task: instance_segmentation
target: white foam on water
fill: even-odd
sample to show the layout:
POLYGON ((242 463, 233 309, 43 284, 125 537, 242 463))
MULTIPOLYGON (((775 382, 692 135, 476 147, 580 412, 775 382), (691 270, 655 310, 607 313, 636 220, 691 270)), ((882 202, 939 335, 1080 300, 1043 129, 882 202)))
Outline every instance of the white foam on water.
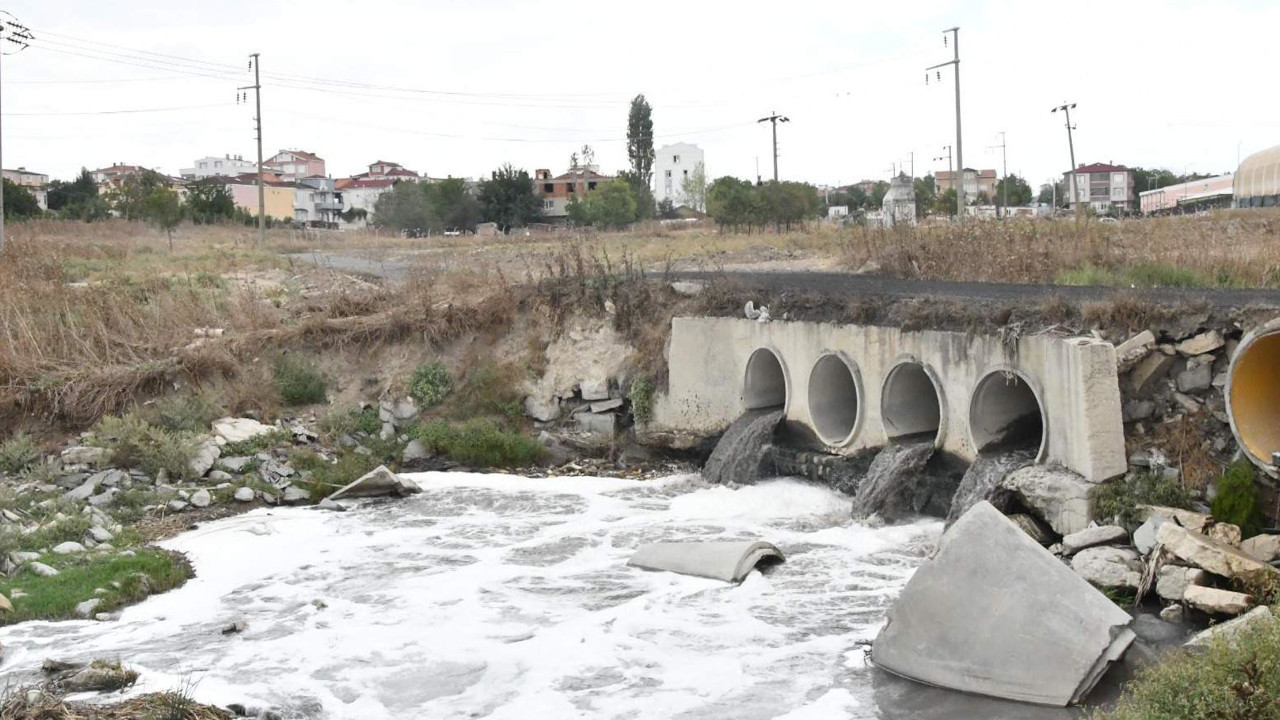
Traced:
POLYGON ((115 622, 27 623, 0 631, 6 650, 2 671, 30 680, 44 657, 118 657, 142 672, 136 692, 172 689, 192 680, 197 700, 274 708, 288 716, 361 720, 416 718, 804 718, 873 717, 869 670, 844 661, 854 644, 874 637, 885 611, 942 530, 935 520, 873 529, 849 521, 850 499, 826 489, 787 479, 736 489, 704 486, 692 475, 647 482, 597 478, 534 479, 502 475, 426 473, 412 476, 425 492, 404 501, 366 503, 346 514, 304 509, 260 510, 207 525, 164 543, 190 556, 198 575, 183 587, 125 610, 115 622), (705 579, 627 568, 625 561, 645 541, 750 538, 774 542, 789 561, 736 587, 705 579), (221 628, 237 618, 249 624, 241 634, 221 635, 221 628))

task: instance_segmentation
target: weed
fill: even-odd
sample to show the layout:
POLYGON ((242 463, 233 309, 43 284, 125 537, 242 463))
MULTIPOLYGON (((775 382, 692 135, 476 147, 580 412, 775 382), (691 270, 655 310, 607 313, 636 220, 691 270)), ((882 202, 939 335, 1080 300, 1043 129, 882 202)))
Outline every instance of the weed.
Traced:
MULTIPOLYGON (((221 457, 239 457, 252 456, 262 452, 292 441, 292 434, 287 430, 278 428, 269 432, 265 432, 245 440, 224 445, 221 449, 221 457)), ((257 467, 250 468, 246 467, 242 471, 247 472, 257 467)))
POLYGON ((546 450, 534 439, 519 433, 504 430, 487 420, 478 419, 456 424, 439 419, 435 419, 411 428, 410 435, 419 440, 433 452, 441 454, 455 462, 473 467, 524 467, 535 465, 543 459, 546 450))
POLYGON ((311 501, 316 502, 327 497, 340 488, 358 479, 383 463, 377 457, 353 452, 342 455, 333 462, 329 462, 322 456, 311 451, 304 451, 295 455, 291 454, 291 462, 299 469, 309 471, 309 476, 304 480, 295 484, 303 487, 311 493, 311 501))
POLYGON ((297 406, 321 403, 326 400, 326 383, 318 369, 312 364, 286 357, 282 357, 274 363, 273 372, 274 384, 284 403, 289 406, 297 406))
POLYGON ((633 416, 637 423, 646 423, 652 417, 654 388, 652 380, 647 376, 641 376, 632 383, 628 395, 633 416))
POLYGON ((190 472, 189 463, 196 451, 200 437, 193 433, 173 431, 153 426, 133 412, 121 417, 105 417, 94 427, 95 442, 111 450, 111 461, 117 466, 141 469, 154 477, 162 468, 172 478, 185 478, 190 472))
POLYGON ((40 461, 43 456, 39 446, 31 436, 20 431, 7 440, 0 444, 0 472, 19 473, 34 465, 40 461))
POLYGON ((207 432, 212 422, 226 415, 226 409, 209 393, 191 393, 165 396, 143 406, 138 411, 138 415, 150 425, 166 430, 180 432, 207 432))
POLYGON ((340 409, 334 408, 319 422, 319 429, 328 441, 334 442, 343 435, 352 435, 356 433, 363 433, 367 435, 376 435, 380 432, 382 425, 378 409, 374 407, 359 408, 354 407, 340 409))
POLYGON ((438 360, 421 364, 413 374, 409 389, 409 395, 417 401, 422 408, 432 407, 440 403, 452 390, 453 380, 444 364, 438 360))
POLYGON ((517 423, 523 415, 522 394, 517 384, 519 372, 510 365, 500 366, 491 362, 480 362, 468 371, 457 391, 451 394, 450 415, 459 419, 500 416, 517 423))
POLYGON ((1190 508, 1192 498, 1178 478, 1167 477, 1157 473, 1141 473, 1132 475, 1098 486, 1094 492, 1092 503, 1092 516, 1100 522, 1109 522, 1116 518, 1122 524, 1131 524, 1141 520, 1138 505, 1156 505, 1180 508, 1190 508))
POLYGON ((1212 514, 1216 520, 1233 524, 1240 528, 1243 537, 1247 538, 1260 533, 1263 521, 1263 515, 1259 490, 1256 484, 1256 471, 1252 463, 1246 459, 1240 459, 1233 463, 1218 481, 1216 494, 1211 503, 1212 514))
POLYGON ((11 597, 11 587, 20 587, 26 595, 12 600, 14 611, 0 616, 0 626, 35 619, 57 620, 73 617, 76 604, 93 597, 96 588, 107 589, 98 608, 98 612, 108 612, 156 593, 182 585, 191 575, 190 565, 179 555, 152 548, 134 550, 135 555, 77 556, 47 556, 42 560, 59 570, 59 574, 47 577, 28 572, 20 573, 12 578, 0 579, 0 591, 11 597))

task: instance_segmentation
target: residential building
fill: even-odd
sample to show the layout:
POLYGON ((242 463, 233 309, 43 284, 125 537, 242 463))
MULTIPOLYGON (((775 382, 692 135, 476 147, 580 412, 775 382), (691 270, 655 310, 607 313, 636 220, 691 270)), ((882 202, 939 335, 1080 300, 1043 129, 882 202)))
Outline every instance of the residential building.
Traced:
MULTIPOLYGON (((275 174, 264 177, 263 198, 266 217, 278 220, 288 220, 294 217, 295 193, 294 184, 279 180, 275 174)), ((216 178, 212 180, 224 180, 231 193, 236 206, 256 217, 258 213, 258 197, 257 176, 256 171, 251 174, 243 174, 229 178, 216 178)))
POLYGON ((257 173, 257 165, 255 161, 245 160, 242 156, 226 154, 222 157, 209 156, 195 160, 192 167, 180 169, 180 176, 186 180, 199 179, 214 176, 227 176, 232 177, 247 173, 257 173))
POLYGON ((354 210, 363 210, 365 217, 359 217, 357 212, 349 221, 344 221, 343 228, 365 228, 374 212, 378 198, 392 189, 399 180, 389 177, 376 178, 360 177, 337 180, 335 186, 343 212, 349 213, 354 210))
POLYGON ((147 168, 121 163, 116 163, 111 166, 91 171, 91 176, 98 185, 100 190, 112 188, 119 188, 125 177, 143 173, 147 168))
MULTIPOLYGON (((669 201, 674 205, 689 205, 683 189, 685 181, 702 165, 705 180, 704 152, 695 145, 683 142, 666 145, 656 150, 654 161, 654 176, 655 180, 654 197, 656 202, 669 201)), ((699 207, 693 209, 704 210, 699 207)))
POLYGON ((22 166, 15 170, 6 169, 2 171, 4 179, 24 188, 33 195, 39 207, 43 210, 47 210, 47 187, 49 179, 48 175, 29 171, 22 166))
POLYGON ((321 176, 297 178, 294 189, 294 222, 309 224, 326 224, 340 222, 339 213, 344 209, 333 179, 321 176))
POLYGON ((551 177, 551 171, 547 169, 539 169, 535 171, 534 184, 535 194, 541 198, 543 216, 552 221, 566 220, 568 216, 568 203, 575 197, 579 197, 616 178, 599 173, 597 165, 578 168, 572 168, 567 172, 555 177, 551 177))
POLYGON ((263 162, 264 168, 279 173, 281 180, 290 181, 311 177, 326 177, 325 161, 315 154, 301 150, 282 150, 263 162))
POLYGON ((425 179, 415 171, 409 170, 397 163, 379 160, 368 166, 368 172, 353 175, 351 179, 378 179, 411 180, 415 181, 425 179))
MULTIPOLYGON (((980 193, 992 198, 995 192, 998 181, 997 171, 993 169, 978 170, 970 168, 964 168, 963 185, 967 203, 974 203, 980 193)), ((941 194, 955 186, 956 171, 939 171, 934 174, 936 192, 941 194)))
POLYGON ((1087 165, 1080 165, 1074 172, 1070 171, 1063 173, 1071 200, 1070 204, 1072 208, 1084 203, 1099 213, 1132 211, 1136 209, 1136 200, 1134 174, 1131 170, 1124 166, 1105 163, 1095 163, 1087 165))
POLYGON ((1160 214, 1231 206, 1234 195, 1234 174, 1224 175, 1185 182, 1139 193, 1139 208, 1143 214, 1160 214))

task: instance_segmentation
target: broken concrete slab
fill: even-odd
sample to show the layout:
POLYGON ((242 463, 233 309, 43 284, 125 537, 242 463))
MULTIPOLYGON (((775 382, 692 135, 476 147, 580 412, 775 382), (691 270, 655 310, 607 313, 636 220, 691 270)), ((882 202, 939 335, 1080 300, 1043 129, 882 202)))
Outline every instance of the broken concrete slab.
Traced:
POLYGON ((329 498, 336 501, 341 498, 383 497, 388 496, 402 497, 421 492, 421 488, 411 480, 397 475, 384 466, 380 466, 372 471, 334 492, 329 498))
POLYGON ((937 553, 917 570, 890 611, 888 621, 874 643, 872 657, 878 667, 910 679, 959 691, 1046 705, 1064 706, 1080 702, 1135 639, 1130 616, 1045 550, 987 502, 977 503, 942 536, 937 553))
POLYGON ((1138 508, 1140 512, 1145 512, 1148 520, 1154 515, 1167 519, 1175 520, 1178 525, 1194 532, 1203 533, 1205 527, 1211 519, 1209 515, 1179 508, 1151 505, 1140 505, 1138 508))
POLYGON ((1174 365, 1175 358, 1160 352, 1155 352, 1148 355, 1136 364, 1129 373, 1127 378, 1128 386, 1134 396, 1144 396, 1154 387, 1156 382, 1164 377, 1174 365))
POLYGON ((1211 385, 1213 376, 1211 361, 1203 361, 1200 357, 1188 362, 1187 368, 1176 376, 1176 387, 1182 393, 1199 392, 1208 389, 1211 385))
POLYGON ((1139 361, 1147 356, 1156 345, 1156 336, 1149 330, 1144 330, 1116 346, 1115 351, 1118 370, 1123 372, 1139 361))
POLYGON ((1242 578, 1274 575, 1280 578, 1280 571, 1245 554, 1236 548, 1191 531, 1172 522, 1164 522, 1157 531, 1157 540, 1169 552, 1182 561, 1227 578, 1242 578))
POLYGON ((1225 340, 1220 332, 1216 330, 1211 330, 1178 343, 1175 348, 1178 353, 1187 357, 1202 355, 1217 350, 1225 345, 1225 340))
POLYGON ((611 439, 617 433, 616 416, 612 413, 604 413, 600 414, 589 412, 575 414, 574 418, 579 430, 611 439))
POLYGON ((1175 602, 1183 601, 1186 589, 1193 585, 1205 585, 1208 581, 1208 575, 1203 569, 1172 565, 1165 565, 1160 568, 1156 584, 1156 591, 1158 596, 1166 601, 1175 602))
POLYGON ((1225 615, 1238 615, 1246 611, 1255 604, 1251 595, 1206 586, 1192 585, 1186 588, 1183 599, 1188 604, 1207 613, 1225 615))
POLYGON ((625 402, 620 398, 614 398, 609 400, 599 401, 590 403, 590 411, 597 414, 606 413, 622 407, 625 402))
POLYGON ((1137 590, 1141 583, 1144 566, 1136 551, 1123 548, 1104 546, 1088 548, 1080 551, 1072 558, 1071 567, 1076 573, 1096 587, 1111 589, 1124 589, 1137 590))
POLYGON ((609 386, 609 382, 607 378, 595 378, 591 379, 584 379, 579 382, 579 389, 581 398, 586 401, 593 401, 608 400, 610 397, 609 386))
POLYGON ((717 541, 713 542, 664 542, 648 544, 640 547, 628 561, 626 565, 649 570, 667 571, 736 583, 741 582, 760 562, 781 562, 785 560, 783 554, 772 544, 761 541, 717 541))
POLYGON ((1203 533, 1207 537, 1230 546, 1237 547, 1241 544, 1242 532, 1240 528, 1233 524, 1222 522, 1215 522, 1207 526, 1203 533))
POLYGON ((1079 475, 1062 467, 1047 465, 1032 465, 1014 471, 1005 476, 997 486, 997 492, 993 497, 997 505, 1003 505, 1005 500, 1002 496, 1012 495, 1041 518, 1058 534, 1064 536, 1086 529, 1091 521, 1090 502, 1092 484, 1079 475))
POLYGON ((1280 535, 1258 535, 1242 541, 1239 545, 1240 549, 1248 555, 1268 564, 1280 557, 1280 535))
POLYGON ((1128 533, 1123 527, 1111 525, 1091 527, 1065 536, 1062 540, 1064 554, 1070 555, 1090 547, 1120 543, 1128 540, 1128 533))
POLYGON ((1229 641, 1241 633, 1277 620, 1269 607, 1263 605, 1253 609, 1243 615, 1223 623, 1212 626, 1194 636, 1184 644, 1189 647, 1200 647, 1208 645, 1218 638, 1222 638, 1229 641))
POLYGON ((212 423, 212 432, 221 444, 238 443, 271 433, 277 429, 273 426, 264 424, 250 418, 234 418, 228 417, 217 420, 212 423))

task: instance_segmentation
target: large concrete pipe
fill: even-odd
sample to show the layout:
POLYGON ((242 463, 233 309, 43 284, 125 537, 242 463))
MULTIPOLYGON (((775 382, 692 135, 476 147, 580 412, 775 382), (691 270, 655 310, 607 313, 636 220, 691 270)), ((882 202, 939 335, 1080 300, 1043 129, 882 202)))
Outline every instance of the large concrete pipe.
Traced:
POLYGON ((746 410, 786 406, 788 389, 786 374, 779 356, 771 348, 757 348, 748 359, 743 386, 743 400, 746 410))
POLYGON ((1276 320, 1245 336, 1239 345, 1230 363, 1226 387, 1226 406, 1231 428, 1237 442, 1251 461, 1274 474, 1274 454, 1280 451, 1280 320, 1276 320))
POLYGON ((942 396, 939 381, 924 365, 913 360, 906 360, 895 365, 886 376, 881 395, 881 414, 886 435, 890 441, 930 437, 934 439, 936 446, 940 446, 943 438, 944 418, 942 396))
POLYGON ((841 353, 828 353, 821 356, 814 365, 809 376, 807 396, 814 429, 821 441, 830 446, 843 446, 851 441, 856 432, 860 416, 861 380, 857 365, 841 353))
POLYGON ((975 387, 969 408, 970 434, 977 452, 1007 447, 1026 446, 1038 448, 1038 456, 1043 454, 1045 445, 1045 418, 1042 405, 1029 380, 1019 372, 1007 369, 999 369, 986 374, 975 387))

